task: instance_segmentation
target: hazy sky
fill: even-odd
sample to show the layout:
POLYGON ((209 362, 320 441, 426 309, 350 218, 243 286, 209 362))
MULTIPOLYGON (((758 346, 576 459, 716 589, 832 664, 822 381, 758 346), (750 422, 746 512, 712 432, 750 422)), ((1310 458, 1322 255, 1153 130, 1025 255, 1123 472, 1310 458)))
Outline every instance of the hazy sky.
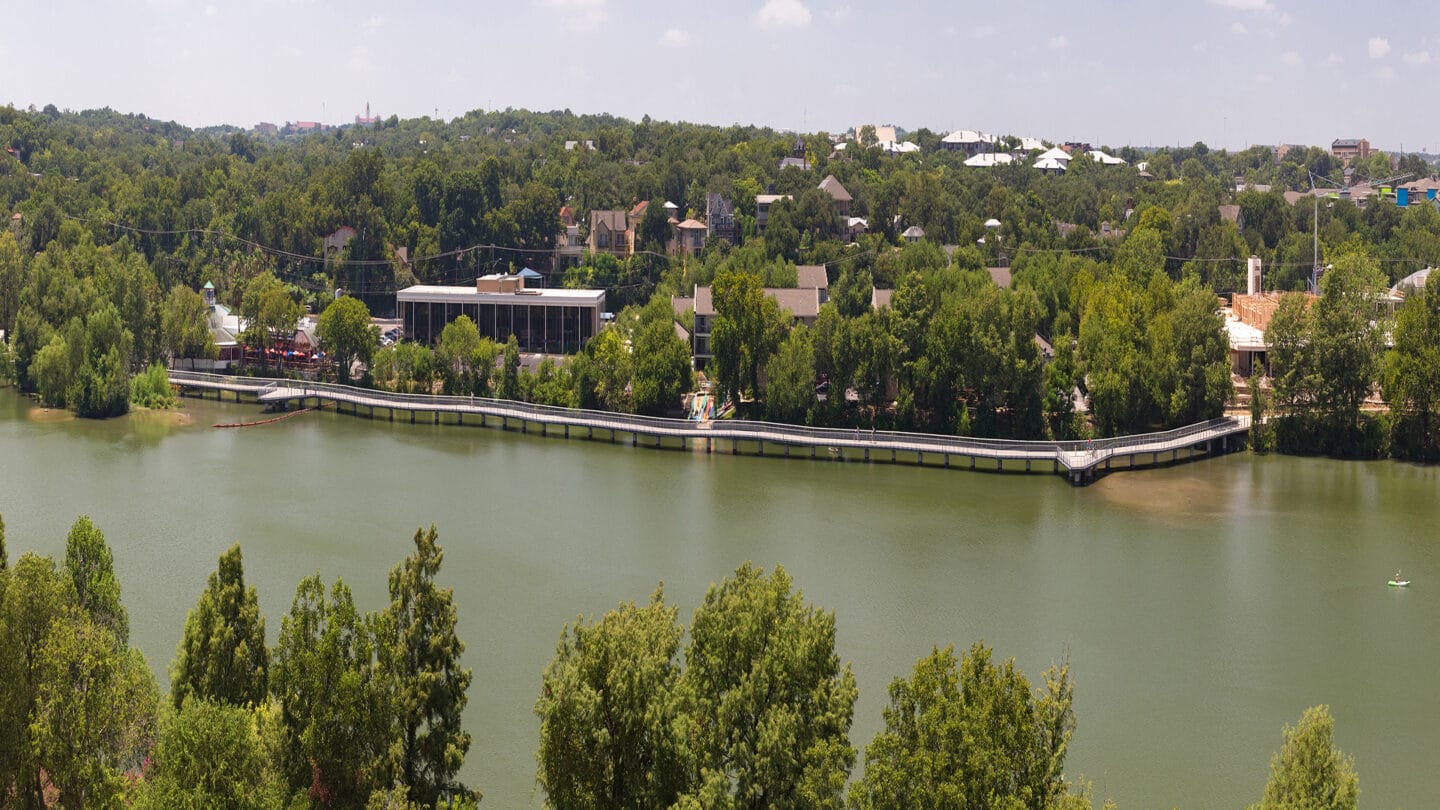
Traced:
POLYGON ((964 128, 1119 146, 1205 142, 1234 149, 1254 143, 1328 143, 1335 137, 1368 137, 1377 148, 1440 151, 1440 111, 1434 93, 1440 74, 1440 4, 1433 0, 1348 3, 1289 0, 1140 0, 865 3, 858 0, 722 0, 706 3, 635 0, 533 0, 453 2, 143 0, 7 2, 0 34, 0 101, 78 109, 103 106, 193 125, 299 121, 349 122, 368 103, 381 115, 454 117, 476 108, 560 109, 719 124, 750 123, 797 129, 839 131, 866 122, 946 130, 964 128))

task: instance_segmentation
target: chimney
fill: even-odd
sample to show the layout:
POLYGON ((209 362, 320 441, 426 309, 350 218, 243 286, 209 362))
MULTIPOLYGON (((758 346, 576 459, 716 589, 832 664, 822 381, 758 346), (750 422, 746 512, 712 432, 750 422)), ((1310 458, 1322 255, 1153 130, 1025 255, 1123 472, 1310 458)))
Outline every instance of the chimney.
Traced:
POLYGON ((1247 295, 1255 295, 1263 291, 1262 276, 1262 260, 1257 256, 1253 255, 1248 259, 1247 270, 1247 295))

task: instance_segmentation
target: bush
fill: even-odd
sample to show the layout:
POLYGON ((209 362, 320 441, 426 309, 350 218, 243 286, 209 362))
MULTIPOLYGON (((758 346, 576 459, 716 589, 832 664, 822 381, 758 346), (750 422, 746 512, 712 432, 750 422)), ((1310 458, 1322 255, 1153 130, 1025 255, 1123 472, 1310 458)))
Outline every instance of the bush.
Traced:
POLYGON ((1337 458, 1383 458, 1388 454, 1390 433, 1389 420, 1386 416, 1362 414, 1358 426, 1336 426, 1319 415, 1288 415, 1273 421, 1274 446, 1280 453, 1294 455, 1321 455, 1337 458))
POLYGON ((131 380, 130 402, 136 406, 154 409, 166 409, 178 407, 179 402, 169 381, 165 367, 158 360, 131 380))

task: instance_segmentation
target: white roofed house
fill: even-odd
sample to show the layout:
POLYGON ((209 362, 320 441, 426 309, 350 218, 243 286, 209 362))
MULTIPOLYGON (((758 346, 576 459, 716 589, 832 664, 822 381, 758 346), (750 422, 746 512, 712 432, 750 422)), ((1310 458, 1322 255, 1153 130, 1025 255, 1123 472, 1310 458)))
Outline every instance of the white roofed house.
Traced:
POLYGON ((964 165, 970 167, 989 168, 1002 165, 1007 165, 1013 162, 1014 158, 1009 153, 1001 152, 985 153, 977 154, 964 161, 964 165))
POLYGON ((1052 147, 1037 157, 1037 162, 1051 160, 1058 162, 1067 167, 1073 156, 1070 153, 1059 147, 1052 147))
POLYGON ((1043 174, 1050 175, 1059 175, 1064 174, 1068 166, 1068 161, 1061 161, 1053 157, 1048 157, 1042 156, 1035 161, 1033 167, 1043 174))
POLYGON ((1086 153, 1094 162, 1103 165, 1126 165, 1127 161, 1121 158, 1107 154, 1105 151, 1098 150, 1091 150, 1086 153))
POLYGON ((919 145, 909 141, 881 141, 879 144, 880 149, 887 154, 903 154, 916 153, 921 151, 919 145))
POLYGON ((940 142, 940 148, 950 151, 960 151, 972 156, 988 151, 994 146, 996 139, 994 135, 977 131, 967 130, 957 130, 946 135, 940 142))

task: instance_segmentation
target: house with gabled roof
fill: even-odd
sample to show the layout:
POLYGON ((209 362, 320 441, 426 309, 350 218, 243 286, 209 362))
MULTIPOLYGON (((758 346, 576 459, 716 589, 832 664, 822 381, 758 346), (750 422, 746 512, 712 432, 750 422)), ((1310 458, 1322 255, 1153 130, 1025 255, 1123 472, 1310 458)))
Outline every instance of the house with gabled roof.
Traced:
MULTIPOLYGON (((716 314, 710 286, 698 286, 694 287, 694 297, 688 300, 694 307, 694 328, 692 334, 692 354, 694 367, 702 370, 714 354, 710 342, 716 314)), ((777 302, 780 308, 791 316, 792 322, 813 326, 818 316, 821 301, 818 289, 788 288, 764 288, 763 293, 777 302)), ((678 308, 680 304, 673 298, 671 303, 678 308)))
POLYGON ((595 210, 590 212, 590 225, 586 243, 587 249, 592 253, 609 253, 621 257, 630 255, 630 238, 627 219, 627 212, 622 210, 595 210))
POLYGON ((683 256, 693 256, 699 254, 703 249, 708 227, 703 223, 693 219, 687 219, 672 225, 674 233, 673 248, 676 253, 683 256))
POLYGON ((800 265, 796 267, 797 275, 797 289, 814 289, 818 291, 819 301, 822 305, 828 301, 828 274, 825 265, 800 265))
POLYGON ((706 195, 706 213, 707 237, 726 240, 731 246, 739 243, 739 228, 735 218, 734 209, 732 203, 719 193, 711 193, 706 195))
POLYGON ((817 187, 828 194, 833 202, 838 217, 848 219, 850 212, 850 205, 853 199, 849 192, 833 174, 827 176, 817 187))

